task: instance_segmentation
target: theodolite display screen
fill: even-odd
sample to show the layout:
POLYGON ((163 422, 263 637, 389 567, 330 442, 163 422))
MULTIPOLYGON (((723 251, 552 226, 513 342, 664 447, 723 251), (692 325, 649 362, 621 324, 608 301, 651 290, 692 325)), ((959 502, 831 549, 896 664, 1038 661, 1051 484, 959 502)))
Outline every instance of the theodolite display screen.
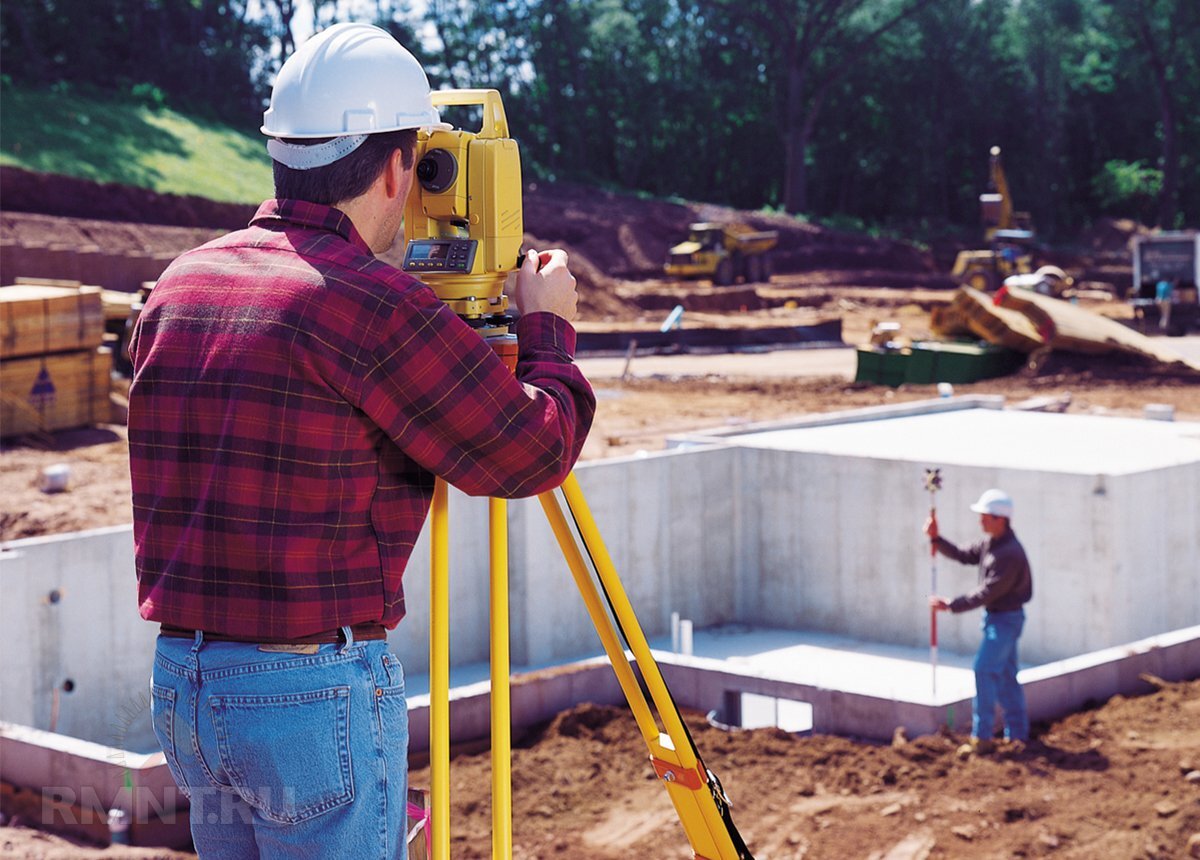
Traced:
POLYGON ((448 272, 467 273, 472 270, 477 244, 475 240, 457 239, 436 239, 432 240, 416 240, 408 243, 402 269, 412 272, 448 272))

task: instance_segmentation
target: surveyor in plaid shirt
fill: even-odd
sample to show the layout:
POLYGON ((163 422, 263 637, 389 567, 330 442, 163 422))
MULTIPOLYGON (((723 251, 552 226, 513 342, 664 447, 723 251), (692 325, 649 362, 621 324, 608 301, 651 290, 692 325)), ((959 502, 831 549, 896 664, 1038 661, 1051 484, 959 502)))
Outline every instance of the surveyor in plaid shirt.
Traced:
POLYGON ((526 497, 558 486, 578 458, 594 413, 594 394, 573 360, 576 287, 562 250, 528 254, 515 280, 520 350, 515 378, 487 343, 425 285, 375 258, 394 244, 413 176, 416 129, 438 126, 425 74, 409 53, 381 29, 341 24, 311 38, 281 69, 264 126, 274 164, 276 198, 263 203, 249 226, 180 256, 162 275, 141 313, 131 348, 135 372, 130 392, 129 429, 138 592, 142 617, 161 625, 152 682, 153 722, 172 773, 191 803, 191 828, 200 857, 404 857, 407 721, 402 669, 384 639, 405 614, 403 573, 429 509, 436 475, 473 496, 526 497))

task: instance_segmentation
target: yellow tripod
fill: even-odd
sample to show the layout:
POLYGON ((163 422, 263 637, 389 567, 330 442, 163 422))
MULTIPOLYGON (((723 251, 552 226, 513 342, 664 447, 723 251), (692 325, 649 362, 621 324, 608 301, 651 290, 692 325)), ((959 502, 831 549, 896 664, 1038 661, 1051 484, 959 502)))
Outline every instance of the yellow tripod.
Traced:
MULTIPOLYGON (((509 333, 504 280, 519 261, 523 232, 520 162, 516 142, 508 137, 508 126, 499 91, 481 90, 437 90, 430 96, 435 106, 477 106, 483 121, 479 133, 459 129, 422 132, 418 135, 416 178, 405 209, 404 224, 409 237, 403 268, 429 282, 443 301, 475 327, 512 370, 516 368, 517 338, 509 333)), ((750 856, 729 815, 728 802, 717 778, 703 765, 661 675, 573 475, 560 488, 579 535, 573 533, 553 492, 539 497, 650 751, 650 759, 672 800, 697 858, 704 860, 750 860, 750 856), (628 643, 651 696, 647 702, 618 638, 618 630, 628 643), (616 620, 616 628, 604 610, 602 592, 616 620), (660 730, 651 707, 656 709, 664 728, 660 730), (594 566, 598 586, 587 564, 594 566)), ((447 487, 438 480, 431 507, 430 755, 433 859, 449 860, 449 539, 447 487)), ((511 750, 507 511, 504 499, 489 500, 490 543, 491 707, 493 858, 512 857, 511 750)))
MULTIPOLYGON (((705 767, 668 690, 573 473, 556 492, 543 493, 539 498, 648 748, 652 766, 669 794, 697 860, 753 860, 731 819, 728 800, 717 777, 705 767), (650 694, 648 702, 619 638, 624 637, 650 694), (559 493, 572 519, 569 523, 558 498, 559 493), (604 609, 606 601, 614 618, 604 609)), ((444 481, 437 480, 431 509, 430 738, 432 853, 434 860, 449 860, 449 548, 448 491, 444 481)), ((490 550, 492 825, 492 858, 512 858, 511 748, 507 510, 505 499, 489 499, 490 550)), ((504 334, 492 344, 515 365, 515 338, 504 334)))

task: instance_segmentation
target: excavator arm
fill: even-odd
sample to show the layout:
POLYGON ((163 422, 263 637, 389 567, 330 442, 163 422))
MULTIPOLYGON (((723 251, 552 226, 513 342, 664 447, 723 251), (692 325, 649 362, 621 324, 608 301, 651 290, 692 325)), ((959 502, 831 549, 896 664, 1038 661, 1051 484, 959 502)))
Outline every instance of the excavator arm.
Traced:
POLYGON ((1005 230, 1014 228, 1012 199, 1005 172, 1002 164, 1000 147, 994 145, 990 151, 990 173, 989 190, 999 196, 999 213, 995 229, 1005 230))

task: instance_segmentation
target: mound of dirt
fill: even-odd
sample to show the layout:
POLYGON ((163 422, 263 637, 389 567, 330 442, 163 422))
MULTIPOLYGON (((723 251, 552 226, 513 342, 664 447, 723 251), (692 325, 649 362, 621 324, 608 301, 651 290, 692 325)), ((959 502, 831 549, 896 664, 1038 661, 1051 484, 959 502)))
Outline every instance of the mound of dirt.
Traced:
POLYGON ((821 269, 884 269, 894 272, 933 272, 935 267, 929 254, 908 243, 837 231, 813 225, 787 215, 744 211, 707 204, 672 203, 561 182, 550 184, 530 183, 525 194, 526 229, 534 235, 575 248, 609 277, 620 279, 660 278, 669 247, 685 239, 689 224, 701 221, 745 223, 757 230, 778 231, 779 241, 771 256, 777 273, 821 269))
MULTIPOLYGON (((931 255, 905 243, 824 229, 784 215, 742 212, 717 206, 660 201, 568 183, 530 183, 524 193, 526 244, 531 247, 561 247, 568 251, 579 286, 581 318, 624 322, 641 316, 645 308, 621 294, 623 285, 658 278, 669 247, 686 237, 689 223, 704 220, 746 222, 756 229, 779 231, 779 244, 772 253, 775 271, 782 274, 820 270, 879 270, 891 273, 881 281, 878 272, 866 282, 894 285, 898 276, 905 286, 937 276, 931 255)), ((71 249, 154 259, 160 271, 173 256, 249 221, 256 207, 228 204, 4 167, 0 169, 0 231, 7 242, 22 248, 51 249, 33 259, 11 253, 4 276, 9 283, 17 276, 77 279, 84 276, 71 249), (6 271, 33 266, 38 271, 6 271)), ((111 289, 135 290, 146 276, 140 267, 127 283, 101 283, 111 289)), ((401 242, 380 257, 397 266, 404 256, 401 242)), ((692 285, 674 285, 677 302, 685 298, 692 285)), ((944 277, 938 286, 952 286, 944 277)), ((735 310, 741 303, 724 303, 735 310)))
POLYGON ((10 166, 0 167, 0 199, 5 211, 27 212, 69 217, 198 228, 236 229, 246 224, 256 210, 255 206, 216 202, 202 197, 161 194, 147 189, 112 183, 102 183, 54 174, 38 173, 10 166))

